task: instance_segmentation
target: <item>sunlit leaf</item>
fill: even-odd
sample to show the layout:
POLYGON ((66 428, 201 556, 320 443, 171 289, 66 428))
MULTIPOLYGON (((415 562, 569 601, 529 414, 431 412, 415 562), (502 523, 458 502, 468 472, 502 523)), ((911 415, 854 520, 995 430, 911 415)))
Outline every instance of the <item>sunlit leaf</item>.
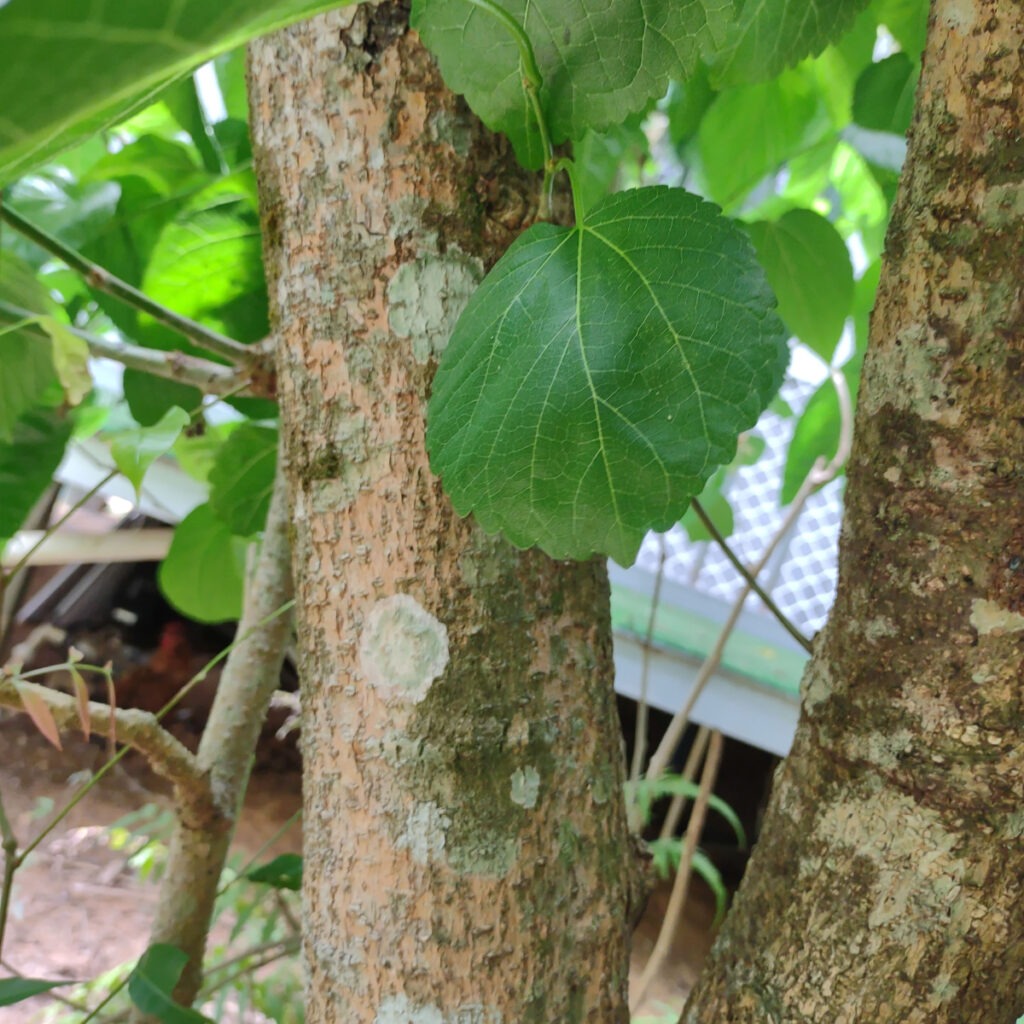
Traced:
MULTIPOLYGON (((732 508, 728 500, 722 492, 722 488, 727 479, 726 467, 720 467, 713 475, 698 497, 702 508, 722 537, 729 537, 734 529, 734 517, 732 508)), ((709 542, 715 539, 691 504, 679 522, 692 542, 709 542)))
POLYGON ((132 484, 138 495, 145 474, 156 459, 170 451, 181 432, 189 424, 190 416, 182 408, 172 407, 156 425, 141 427, 116 434, 111 438, 111 453, 117 468, 132 484))
MULTIPOLYGON (((4 316, 0 322, 0 441, 9 439, 17 421, 27 411, 41 404, 51 404, 54 392, 60 402, 60 390, 53 364, 50 343, 36 331, 19 329, 19 321, 4 316)), ((9 253, 0 252, 0 299, 30 313, 40 315, 55 315, 58 309, 47 293, 38 283, 31 267, 9 253)))
POLYGON ((879 22, 887 28, 911 58, 917 61, 925 45, 928 16, 931 5, 930 0, 873 0, 873 7, 879 22))
POLYGON ((487 531, 501 531, 517 546, 538 545, 554 557, 582 558, 599 551, 629 565, 648 529, 664 529, 676 522, 717 466, 732 459, 738 434, 751 426, 779 386, 788 356, 785 331, 773 311, 774 301, 745 234, 708 204, 680 190, 653 187, 615 195, 593 208, 585 223, 575 228, 538 224, 517 240, 470 300, 440 364, 429 409, 428 442, 433 466, 461 515, 472 512, 487 531))
POLYGON ((158 572, 158 579, 162 592, 172 605, 184 614, 201 622, 212 623, 238 619, 241 613, 246 541, 234 535, 207 503, 195 508, 177 527, 169 551, 158 572))
MULTIPOLYGON (((532 43, 543 82, 541 101, 555 142, 582 138, 587 129, 600 130, 616 124, 665 93, 670 78, 684 79, 695 70, 702 48, 709 49, 727 28, 731 0, 620 0, 616 4, 584 0, 510 0, 501 5, 525 30, 532 43)), ((509 136, 523 165, 539 168, 544 158, 536 121, 524 91, 519 52, 513 36, 496 17, 462 0, 413 0, 412 24, 436 56, 448 87, 464 95, 472 108, 488 126, 509 136)))
POLYGON ((277 451, 277 429, 251 424, 244 424, 232 433, 221 447, 210 475, 210 503, 214 510, 235 534, 248 537, 264 528, 275 476, 277 451))
POLYGON ((250 39, 339 4, 334 0, 221 0, 214 9, 204 0, 182 0, 174 4, 156 4, 143 0, 98 5, 57 0, 12 0, 0 9, 0 95, 5 99, 0 131, 0 182, 11 181, 49 156, 88 137, 146 103, 165 86, 218 53, 237 47, 250 39))
POLYGON ((128 991, 134 1005, 145 1014, 150 1014, 163 1024, 211 1024, 210 1019, 190 1008, 184 1007, 174 1001, 172 993, 188 961, 187 955, 177 947, 167 944, 153 944, 144 953, 129 976, 128 991))
POLYGON ((739 86, 725 90, 716 97, 702 119, 698 135, 698 143, 705 181, 712 197, 727 207, 738 202, 767 175, 778 171, 786 160, 807 149, 831 132, 830 120, 813 82, 801 71, 788 71, 768 83, 739 86))
POLYGON ((768 280, 778 299, 778 312, 791 332, 828 362, 831 358, 850 310, 854 289, 853 270, 846 245, 833 226, 824 218, 810 210, 791 210, 775 222, 764 221, 750 224, 748 228, 768 280))
POLYGON ((66 326, 53 317, 41 317, 39 323, 49 336, 51 343, 51 355, 55 371, 62 387, 67 403, 72 406, 78 406, 92 389, 92 379, 89 367, 89 348, 84 340, 71 332, 66 326))

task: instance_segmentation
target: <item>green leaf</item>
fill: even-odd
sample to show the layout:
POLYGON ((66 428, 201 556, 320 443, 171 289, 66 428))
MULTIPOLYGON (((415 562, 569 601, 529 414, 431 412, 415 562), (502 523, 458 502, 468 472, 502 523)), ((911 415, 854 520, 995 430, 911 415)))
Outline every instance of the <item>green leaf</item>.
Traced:
POLYGON ((604 133, 587 132, 582 140, 573 147, 573 156, 577 178, 577 198, 584 212, 609 194, 622 187, 620 179, 623 166, 627 161, 641 162, 646 156, 649 148, 648 141, 643 131, 641 119, 635 118, 604 133))
MULTIPOLYGON (((0 441, 10 439, 15 423, 27 411, 42 404, 52 404, 55 391, 59 402, 60 394, 49 342, 34 332, 22 330, 0 320, 0 365, 3 371, 0 375, 0 441)), ((5 252, 0 252, 0 298, 33 313, 53 315, 57 313, 57 307, 37 281, 33 269, 19 259, 5 252)))
POLYGON ((801 71, 788 71, 768 83, 740 86, 725 90, 717 96, 702 119, 698 134, 698 145, 707 186, 712 197, 727 208, 740 200, 768 174, 777 172, 785 161, 812 146, 832 130, 829 118, 813 82, 801 71))
POLYGON ((248 872, 245 877, 252 881, 267 884, 275 888, 296 891, 301 891, 303 860, 299 854, 289 853, 278 856, 266 864, 260 866, 248 872))
POLYGON ((198 389, 178 382, 155 377, 143 371, 126 369, 123 376, 124 393, 132 418, 143 427, 150 427, 156 424, 174 407, 196 409, 201 402, 202 394, 198 389))
POLYGON ((673 146, 680 150, 696 133, 702 118, 716 95, 710 83, 707 67, 702 63, 685 82, 672 82, 662 108, 668 119, 668 133, 673 146))
POLYGON ((0 506, 0 549, 24 524, 26 519, 49 485, 71 438, 71 421, 52 410, 36 409, 24 414, 15 424, 9 441, 0 444, 0 495, 4 496, 0 506))
POLYGON ((751 224, 748 228, 768 280, 778 299, 778 311, 790 331, 829 363, 850 310, 854 291, 853 271, 848 251, 840 235, 827 220, 811 210, 799 209, 787 212, 776 222, 763 221, 751 224))
POLYGON ((89 368, 89 348, 85 341, 73 333, 54 317, 45 316, 40 318, 39 323, 51 339, 51 355, 55 371, 62 387, 67 403, 72 406, 78 406, 92 389, 92 380, 89 368))
POLYGON ((158 572, 158 579, 162 591, 171 604, 184 614, 201 622, 212 623, 238 619, 241 613, 246 541, 234 535, 207 503, 193 510, 177 527, 168 553, 158 572))
POLYGON ((665 529, 677 521, 717 466, 733 457, 739 432, 750 427, 779 386, 788 358, 785 330, 773 311, 774 301, 745 234, 710 205, 683 191, 658 187, 618 194, 595 206, 584 223, 574 228, 537 224, 517 240, 473 295, 455 330, 436 377, 428 417, 428 446, 433 464, 460 515, 473 512, 485 530, 502 532, 518 547, 538 545, 554 557, 582 558, 599 551, 629 565, 648 529, 665 529))
POLYGON ((211 1024, 210 1019, 190 1008, 182 1006, 174 1001, 172 993, 188 961, 187 955, 177 947, 167 944, 152 944, 140 958, 128 979, 128 991, 133 1004, 145 1014, 151 1014, 164 1024, 211 1024))
POLYGON ((232 432, 243 424, 239 421, 229 421, 222 424, 202 424, 201 432, 190 434, 182 434, 175 443, 173 451, 180 467, 194 479, 202 483, 206 483, 223 445, 232 432))
POLYGON ((226 0, 213 6, 204 0, 181 0, 173 5, 131 0, 115 4, 69 3, 65 0, 12 0, 0 9, 0 96, 4 96, 4 115, 0 131, 0 181, 10 181, 53 154, 88 137, 149 101, 160 89, 217 54, 242 44, 250 39, 338 5, 336 0, 226 0))
POLYGON ((870 316, 873 309, 880 278, 881 260, 876 260, 865 271, 855 285, 853 308, 853 317, 855 330, 856 348, 863 353, 867 350, 870 316))
MULTIPOLYGON (((833 381, 829 378, 824 381, 811 397, 798 421, 788 448, 779 503, 784 506, 791 502, 819 456, 830 460, 835 454, 839 444, 841 428, 841 412, 833 381)), ((862 355, 859 354, 842 368, 854 404, 856 399, 862 355)))
POLYGON ((837 41, 851 25, 859 11, 868 6, 868 0, 742 0, 728 39, 719 51, 712 67, 712 78, 719 84, 733 84, 768 80, 806 57, 820 53, 828 43, 837 41))
POLYGON ((116 434, 111 439, 111 453, 117 468, 132 483, 137 495, 141 490, 142 481, 149 468, 156 459, 170 451, 181 432, 190 422, 189 413, 178 407, 171 407, 156 425, 141 427, 116 434))
MULTIPOLYGON (((241 172, 217 181, 195 196, 173 221, 165 226, 150 256, 142 284, 143 291, 155 301, 244 343, 265 337, 269 329, 259 221, 255 205, 253 173, 241 172)), ((181 347, 180 336, 153 324, 148 316, 139 317, 143 332, 139 340, 162 347, 181 347)))
POLYGON ((51 981, 24 977, 0 978, 0 1006, 9 1006, 33 997, 57 987, 71 983, 67 981, 51 981))
MULTIPOLYGON (((531 41, 543 83, 540 98, 554 142, 581 139, 587 129, 600 130, 619 123, 665 93, 670 78, 684 79, 695 70, 702 48, 710 50, 726 30, 730 4, 727 0, 620 0, 613 4, 591 0, 509 0, 500 5, 523 28, 531 41)), ((521 163, 530 168, 541 167, 544 157, 535 118, 524 90, 519 52, 512 34, 496 17, 464 0, 413 0, 411 23, 437 57, 447 85, 465 96, 470 106, 492 130, 503 132, 510 138, 521 163)))
MULTIPOLYGON (((702 508, 723 537, 729 537, 734 529, 734 517, 732 507, 721 490, 727 479, 727 469, 721 466, 710 479, 698 497, 702 508)), ((713 542, 713 537, 691 504, 680 521, 680 525, 684 528, 691 542, 713 542)))
POLYGON ((918 68, 905 53, 896 53, 881 61, 868 66, 858 78, 853 96, 853 121, 865 128, 902 135, 906 134, 912 118, 918 75, 918 68))
POLYGON ((162 99, 171 115, 178 124, 191 138, 202 159, 204 168, 212 174, 218 174, 226 170, 219 148, 217 138, 208 122, 198 94, 195 76, 191 75, 180 80, 165 91, 162 99))
POLYGON ((924 49, 926 39, 928 15, 931 5, 930 0, 872 0, 878 22, 885 25, 903 49, 912 59, 917 60, 924 49))
POLYGON ((235 535, 249 537, 264 528, 276 471, 277 451, 277 429, 252 424, 244 424, 231 434, 221 448, 209 477, 210 487, 210 503, 216 513, 228 526, 235 535))

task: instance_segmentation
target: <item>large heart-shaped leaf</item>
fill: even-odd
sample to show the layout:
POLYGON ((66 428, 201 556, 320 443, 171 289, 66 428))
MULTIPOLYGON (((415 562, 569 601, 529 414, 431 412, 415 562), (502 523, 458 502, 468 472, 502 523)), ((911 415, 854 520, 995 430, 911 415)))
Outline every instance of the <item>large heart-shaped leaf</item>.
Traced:
POLYGON ((250 536, 264 528, 275 477, 277 454, 277 429, 248 423, 241 426, 231 434, 221 448, 209 477, 211 506, 233 533, 240 536, 250 536))
MULTIPOLYGON (((500 7, 523 27, 532 44, 543 82, 541 100, 554 142, 582 138, 586 130, 616 125, 666 91, 669 78, 687 78, 695 69, 702 50, 711 50, 726 31, 732 0, 618 0, 614 5, 600 0, 503 0, 500 7)), ((511 33, 496 17, 464 0, 412 0, 412 24, 437 57, 447 85, 464 96, 486 125, 509 136, 520 160, 526 167, 540 167, 544 159, 536 122, 524 89, 519 50, 511 33)))
POLYGON ((629 565, 648 529, 664 529, 678 520, 716 466, 733 458, 738 432, 751 427, 780 384, 787 359, 786 334, 747 236, 712 206, 681 190, 653 188, 619 194, 598 204, 576 229, 537 224, 516 241, 470 300, 439 366, 429 410, 428 444, 433 464, 460 514, 474 513, 485 530, 500 531, 518 546, 538 545, 555 557, 582 558, 599 551, 629 565))
POLYGON ((59 150, 92 135, 152 99, 158 91, 210 57, 291 22, 340 5, 336 0, 222 0, 214 5, 204 0, 184 0, 171 4, 139 0, 97 4, 50 0, 11 0, 0 8, 0 96, 4 97, 3 117, 0 121, 0 182, 10 181, 59 150))
POLYGON ((177 1004, 173 998, 173 991, 188 961, 187 955, 177 947, 167 944, 152 944, 140 958, 128 979, 129 994, 134 1005, 145 1014, 151 1015, 164 1024, 211 1024, 210 1019, 194 1010, 177 1004))

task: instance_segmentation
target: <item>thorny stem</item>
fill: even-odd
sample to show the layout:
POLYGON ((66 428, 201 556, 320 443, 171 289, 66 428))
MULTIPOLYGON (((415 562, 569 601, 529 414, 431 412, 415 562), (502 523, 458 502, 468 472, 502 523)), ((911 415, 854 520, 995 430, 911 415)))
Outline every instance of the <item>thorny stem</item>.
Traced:
MULTIPOLYGON (((132 343, 105 337, 61 323, 60 328, 85 342, 92 356, 114 360, 129 368, 197 387, 209 394, 245 393, 250 390, 249 383, 241 377, 238 369, 180 352, 171 352, 143 347, 132 343)), ((0 314, 18 318, 17 323, 4 326, 29 331, 41 340, 49 340, 49 335, 39 324, 39 316, 0 299, 0 314)))
POLYGON ((20 216, 7 205, 0 205, 0 218, 21 234, 60 259, 70 267, 83 275, 89 285, 114 296, 129 305, 145 313, 181 334, 206 351, 223 357, 240 366, 250 364, 254 356, 250 348, 173 311, 151 299, 143 293, 20 216))

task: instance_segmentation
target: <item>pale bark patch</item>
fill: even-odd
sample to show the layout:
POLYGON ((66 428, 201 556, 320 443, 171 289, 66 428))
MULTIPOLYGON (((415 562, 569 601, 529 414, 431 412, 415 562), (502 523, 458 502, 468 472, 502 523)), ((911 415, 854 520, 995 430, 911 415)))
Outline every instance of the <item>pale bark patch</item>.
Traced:
POLYGON ((442 355, 458 319, 483 276, 483 270, 478 261, 454 258, 449 254, 442 258, 427 256, 402 264, 391 279, 387 288, 390 326, 396 336, 410 339, 413 358, 421 365, 442 355))
POLYGON ((439 805, 432 801, 423 801, 415 804, 407 816, 404 830, 396 842, 396 849, 407 849, 414 862, 424 864, 440 859, 444 852, 447 830, 451 823, 451 819, 439 805))
POLYGON ((527 809, 531 809, 536 806, 540 785, 540 776, 536 768, 528 766, 524 769, 517 769, 512 773, 510 799, 516 804, 527 809))
POLYGON ((972 610, 969 622, 980 635, 991 634, 998 636, 1010 632, 1018 632, 1024 629, 1024 615, 1014 612, 1002 607, 994 601, 983 599, 974 599, 972 603, 972 610))
POLYGON ((416 704, 425 697, 433 681, 441 675, 449 661, 448 633, 446 627, 409 595, 398 594, 376 602, 367 616, 360 642, 360 666, 367 682, 385 693, 416 704))
POLYGON ((502 1024, 502 1014, 497 1009, 480 1004, 467 1004, 460 1007, 452 1014, 446 1015, 435 1005, 417 1005, 402 995, 387 998, 382 1002, 374 1019, 374 1024, 502 1024))

